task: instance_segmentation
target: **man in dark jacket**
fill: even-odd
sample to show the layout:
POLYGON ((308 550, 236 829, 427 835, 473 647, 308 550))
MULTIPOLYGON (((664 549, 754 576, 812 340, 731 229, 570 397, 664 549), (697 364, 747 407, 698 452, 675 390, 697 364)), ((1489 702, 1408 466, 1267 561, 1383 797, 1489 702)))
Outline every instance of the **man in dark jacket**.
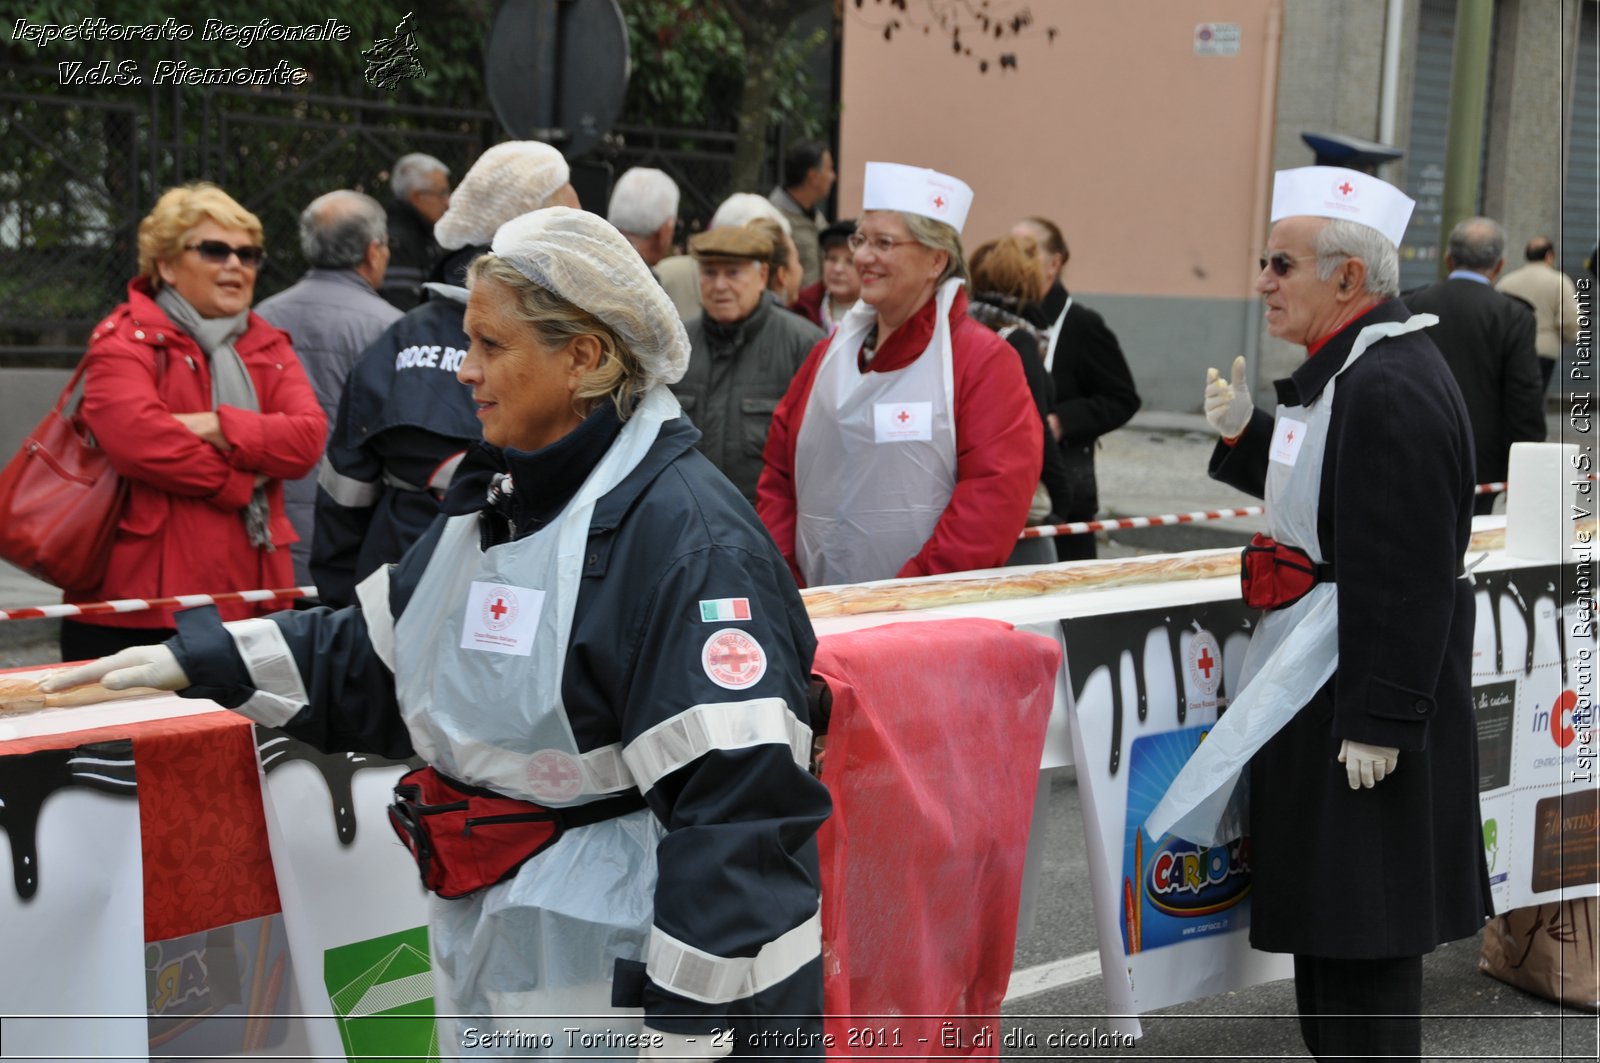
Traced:
POLYGON ((391 256, 381 289, 382 296, 398 309, 405 311, 417 305, 421 297, 421 289, 441 251, 433 236, 433 227, 450 206, 449 168, 435 157, 420 153, 412 153, 401 157, 393 166, 390 182, 395 197, 387 211, 391 256))
MULTIPOLYGON (((1047 424, 1061 451, 1064 482, 1070 487, 1063 512, 1063 501, 1057 501, 1058 516, 1066 523, 1093 520, 1099 507, 1093 454, 1099 438, 1127 423, 1142 404, 1120 344, 1101 315, 1074 299, 1061 282, 1071 253, 1059 227, 1047 218, 1029 217, 1012 226, 1011 235, 1036 241, 1045 296, 1025 311, 1025 316, 1045 334, 1044 364, 1054 383, 1054 403, 1047 424)), ((1057 536, 1054 540, 1058 560, 1093 559, 1097 553, 1093 535, 1057 536)))
POLYGON ((824 336, 820 328, 764 298, 773 248, 770 237, 752 227, 728 226, 697 234, 689 243, 699 268, 703 313, 686 324, 692 351, 685 377, 671 386, 684 409, 703 434, 697 446, 752 504, 763 465, 762 454, 773 413, 812 346, 824 336))
MULTIPOLYGON (((337 190, 318 197, 300 214, 300 244, 310 268, 298 283, 259 304, 258 313, 273 325, 289 333, 330 425, 334 424, 346 381, 360 353, 402 314, 376 294, 390 257, 383 207, 370 197, 350 190, 337 190)), ((317 473, 284 484, 285 512, 300 538, 291 548, 297 586, 312 581, 309 567, 314 530, 317 473)))
MULTIPOLYGON (((1504 235, 1500 224, 1486 217, 1473 217, 1456 224, 1449 237, 1446 262, 1450 272, 1444 281, 1405 294, 1402 299, 1414 312, 1435 314, 1440 320, 1428 333, 1453 373, 1468 410, 1476 446, 1476 478, 1481 483, 1505 481, 1508 471, 1510 446, 1517 441, 1544 441, 1543 385, 1536 348, 1536 319, 1526 304, 1496 291, 1493 285, 1504 266, 1504 235)), ((1485 494, 1477 498, 1474 513, 1490 513, 1495 495, 1485 494)))
POLYGON ((1204 399, 1207 417, 1222 436, 1211 461, 1211 476, 1266 499, 1268 524, 1276 542, 1325 567, 1308 594, 1268 606, 1254 632, 1244 680, 1227 717, 1275 702, 1298 710, 1260 745, 1248 764, 1252 881, 1249 941, 1258 950, 1293 953, 1302 1035, 1317 1058, 1419 1057, 1422 956, 1443 942, 1473 936, 1481 927, 1489 899, 1478 798, 1477 746, 1470 688, 1475 602, 1461 564, 1470 539, 1473 466, 1468 415, 1448 368, 1425 332, 1432 318, 1413 314, 1398 299, 1398 244, 1414 203, 1375 177, 1333 167, 1309 167, 1276 175, 1270 235, 1257 282, 1270 334, 1306 347, 1309 359, 1277 386, 1277 418, 1252 406, 1240 357, 1229 382, 1211 370, 1204 399))
POLYGON ((554 204, 577 206, 565 160, 554 147, 532 140, 498 144, 482 154, 461 182, 451 207, 435 228, 446 255, 435 267, 424 301, 385 330, 362 355, 352 371, 330 432, 327 451, 319 474, 311 571, 323 603, 339 607, 352 603, 355 585, 381 565, 397 562, 439 514, 439 502, 469 447, 482 437, 471 393, 455 377, 469 344, 463 326, 466 299, 465 272, 472 260, 485 251, 499 226, 524 213, 554 204))

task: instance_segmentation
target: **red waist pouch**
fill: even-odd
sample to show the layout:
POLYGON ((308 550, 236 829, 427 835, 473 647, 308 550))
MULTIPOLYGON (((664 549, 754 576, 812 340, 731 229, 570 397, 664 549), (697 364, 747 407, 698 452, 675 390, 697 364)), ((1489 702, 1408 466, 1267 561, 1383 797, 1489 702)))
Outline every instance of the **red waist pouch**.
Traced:
POLYGON ((1306 595, 1319 582, 1333 582, 1334 567, 1331 563, 1318 564, 1303 550, 1257 533, 1243 550, 1241 558, 1241 581, 1243 601, 1252 608, 1275 609, 1290 605, 1306 595))
POLYGON ((405 774, 395 786, 395 801, 387 808, 391 825, 416 860, 424 887, 446 899, 461 898, 513 877, 525 862, 554 844, 565 831, 610 819, 646 807, 643 796, 635 791, 568 808, 554 809, 458 782, 428 766, 405 774))

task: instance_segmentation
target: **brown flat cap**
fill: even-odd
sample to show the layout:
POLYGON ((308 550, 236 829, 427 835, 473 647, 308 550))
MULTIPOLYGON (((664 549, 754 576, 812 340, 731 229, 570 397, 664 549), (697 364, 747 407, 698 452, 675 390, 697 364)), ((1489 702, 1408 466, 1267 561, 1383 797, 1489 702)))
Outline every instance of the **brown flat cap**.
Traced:
POLYGON ((765 262, 769 260, 774 249, 770 240, 755 230, 741 226, 726 226, 709 230, 695 235, 689 239, 689 251, 696 260, 717 259, 745 259, 765 262))

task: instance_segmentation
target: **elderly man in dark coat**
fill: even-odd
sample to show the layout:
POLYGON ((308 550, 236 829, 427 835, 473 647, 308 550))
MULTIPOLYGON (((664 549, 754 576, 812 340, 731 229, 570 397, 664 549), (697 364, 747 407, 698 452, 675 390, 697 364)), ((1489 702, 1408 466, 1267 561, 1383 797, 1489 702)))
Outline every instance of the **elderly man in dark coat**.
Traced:
POLYGON ((763 467, 762 455, 773 413, 812 347, 823 335, 822 329, 765 298, 774 246, 771 235, 753 226, 723 226, 693 236, 689 248, 698 264, 703 312, 686 325, 692 351, 684 377, 671 386, 685 412, 703 433, 697 446, 752 504, 763 467))
POLYGON ((1254 561, 1316 565, 1317 581, 1304 595, 1267 602, 1246 659, 1244 683, 1228 714, 1241 710, 1253 683, 1269 684, 1289 718, 1249 759, 1249 808, 1254 868, 1250 938, 1256 949, 1293 953, 1302 1035, 1317 1058, 1417 1058, 1421 1048, 1421 957, 1439 944, 1476 933, 1488 909, 1488 891, 1477 790, 1477 748, 1469 682, 1475 602, 1461 563, 1469 542, 1474 479, 1472 425, 1450 370, 1425 331, 1437 319, 1412 313, 1398 299, 1397 244, 1414 204, 1378 178, 1336 168, 1312 167, 1277 174, 1270 235, 1257 284, 1270 334, 1307 347, 1308 360, 1276 386, 1276 418, 1252 406, 1240 357, 1228 382, 1211 369, 1204 399, 1208 418, 1223 437, 1211 459, 1211 476, 1266 499, 1271 540, 1260 537, 1254 561))

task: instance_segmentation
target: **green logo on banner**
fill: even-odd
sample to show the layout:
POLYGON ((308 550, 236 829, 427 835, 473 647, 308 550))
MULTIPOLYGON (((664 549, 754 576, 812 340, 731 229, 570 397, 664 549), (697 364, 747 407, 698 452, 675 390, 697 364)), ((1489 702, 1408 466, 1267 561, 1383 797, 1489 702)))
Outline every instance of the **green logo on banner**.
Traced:
POLYGON ((1483 825, 1484 845, 1489 872, 1494 871, 1498 860, 1498 827, 1496 819, 1491 818, 1484 821, 1483 825))
POLYGON ((324 977, 347 1056, 352 1060, 378 1058, 410 1058, 436 1063, 439 1057, 427 930, 426 926, 326 950, 324 957, 324 977))

